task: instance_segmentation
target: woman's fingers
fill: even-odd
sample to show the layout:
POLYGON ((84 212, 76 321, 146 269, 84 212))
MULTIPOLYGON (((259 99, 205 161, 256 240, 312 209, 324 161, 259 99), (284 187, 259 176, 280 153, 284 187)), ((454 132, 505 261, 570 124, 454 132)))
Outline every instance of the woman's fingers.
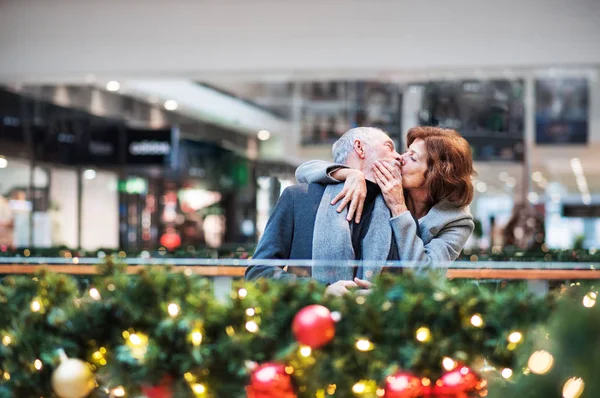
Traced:
POLYGON ((393 173, 392 175, 393 170, 392 166, 388 165, 387 162, 383 162, 377 161, 374 164, 376 168, 376 170, 379 170, 388 180, 393 178, 393 173), (390 169, 387 168, 389 167, 390 169))

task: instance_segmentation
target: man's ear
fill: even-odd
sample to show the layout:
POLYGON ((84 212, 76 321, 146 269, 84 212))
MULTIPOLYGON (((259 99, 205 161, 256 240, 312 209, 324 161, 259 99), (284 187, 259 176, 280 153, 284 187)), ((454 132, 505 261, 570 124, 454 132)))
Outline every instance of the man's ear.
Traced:
POLYGON ((364 159, 365 157, 365 151, 364 144, 358 139, 357 138, 354 142, 354 146, 353 147, 355 152, 360 159, 364 159))

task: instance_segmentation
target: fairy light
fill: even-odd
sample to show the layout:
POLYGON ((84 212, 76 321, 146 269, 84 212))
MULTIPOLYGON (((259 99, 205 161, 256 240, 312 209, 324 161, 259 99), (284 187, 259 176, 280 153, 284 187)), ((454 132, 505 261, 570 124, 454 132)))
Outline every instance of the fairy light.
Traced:
POLYGON ((335 384, 329 384, 327 388, 327 394, 332 395, 334 395, 336 391, 337 387, 337 385, 335 384))
POLYGON ((252 321, 248 321, 245 326, 247 330, 251 333, 256 333, 259 329, 259 328, 256 322, 252 321))
POLYGON ((148 338, 146 335, 139 333, 131 333, 127 340, 127 344, 130 348, 132 357, 133 357, 139 360, 143 360, 146 354, 148 347, 148 338))
POLYGON ((197 383, 192 385, 192 389, 195 394, 204 394, 206 391, 206 387, 202 384, 197 383))
POLYGON ((31 303, 30 307, 32 312, 39 312, 41 309, 41 303, 37 300, 33 300, 31 303))
POLYGON ((242 288, 238 290, 238 296, 240 299, 244 299, 247 296, 248 292, 246 289, 242 288))
POLYGON ((180 310, 180 306, 178 304, 174 303, 170 303, 167 308, 168 312, 171 317, 175 317, 179 314, 180 310))
POLYGON ((34 366, 36 370, 40 371, 42 369, 43 365, 41 360, 40 359, 36 359, 34 362, 34 366))
POLYGON ((6 335, 2 337, 2 342, 4 346, 9 346, 12 342, 12 340, 10 336, 8 335, 6 335))
POLYGON ((199 346, 201 344, 203 337, 202 332, 201 334, 200 330, 194 330, 190 335, 191 340, 193 345, 195 346, 199 346))
POLYGON ((522 341, 523 337, 522 333, 517 331, 513 332, 508 336, 508 341, 511 343, 517 344, 522 341))
POLYGON ((501 373, 502 377, 506 379, 509 379, 513 374, 513 373, 512 369, 508 368, 504 368, 501 373))
POLYGON ((101 297, 100 293, 97 288, 94 287, 89 290, 89 294, 91 298, 97 301, 101 299, 101 297))
POLYGON ((284 370, 285 370, 286 374, 291 375, 293 374, 294 370, 295 369, 291 366, 286 366, 284 370))
POLYGON ((456 366, 456 362, 452 359, 448 357, 444 357, 442 361, 442 366, 448 371, 449 371, 453 370, 456 366))
POLYGON ((420 327, 416 332, 415 336, 418 341, 423 342, 429 341, 431 338, 431 333, 428 327, 420 327))
POLYGON ((583 299, 583 305, 587 308, 591 308, 595 306, 596 302, 597 294, 594 292, 590 292, 586 294, 583 299))
POLYGON ((112 390, 112 394, 116 397, 124 397, 126 394, 124 387, 120 386, 112 390))
POLYGON ((530 371, 536 374, 542 375, 548 373, 552 367, 554 362, 554 359, 552 355, 546 351, 540 350, 533 353, 529 358, 528 363, 528 367, 530 371))
POLYGON ((246 315, 249 316, 254 316, 255 314, 256 313, 254 308, 250 308, 246 309, 246 315))
POLYGON ((4 372, 3 377, 6 381, 9 381, 10 379, 11 378, 9 373, 8 372, 4 372))
POLYGON ((367 351, 371 351, 374 347, 372 342, 367 339, 361 339, 356 342, 356 348, 361 351, 365 352, 367 351))
POLYGON ((571 377, 564 385, 563 390, 563 398, 577 398, 581 396, 584 390, 585 384, 582 378, 571 377))
POLYGON ((484 322, 483 323, 483 319, 479 314, 475 314, 471 317, 470 321, 473 326, 478 328, 483 326, 484 322))
POLYGON ((385 390, 380 388, 379 387, 376 391, 377 398, 378 397, 384 397, 385 395, 385 390))
POLYGON ((302 346, 299 351, 300 351, 300 355, 304 357, 308 357, 311 355, 312 351, 311 347, 307 346, 302 346))
POLYGON ((365 384, 361 382, 359 382, 353 385, 352 390, 355 394, 362 394, 365 390, 365 384))
POLYGON ((421 384, 426 387, 430 386, 431 384, 431 380, 425 377, 421 380, 421 384))

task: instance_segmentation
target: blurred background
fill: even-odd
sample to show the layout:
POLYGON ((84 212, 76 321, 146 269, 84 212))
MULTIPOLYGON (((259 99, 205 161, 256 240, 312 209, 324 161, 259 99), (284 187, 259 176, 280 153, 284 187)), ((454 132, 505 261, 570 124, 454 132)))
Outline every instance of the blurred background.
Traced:
POLYGON ((385 128, 403 150, 406 131, 416 125, 436 125, 456 129, 471 142, 478 176, 473 182, 477 193, 471 208, 478 225, 467 247, 500 251, 506 244, 525 249, 596 248, 600 234, 600 44, 600 2, 596 0, 440 0, 422 1, 246 0, 195 1, 117 0, 0 0, 0 249, 69 247, 90 250, 109 248, 131 251, 251 246, 258 241, 281 190, 295 182, 294 170, 304 159, 331 159, 331 144, 348 129, 359 125, 385 128))

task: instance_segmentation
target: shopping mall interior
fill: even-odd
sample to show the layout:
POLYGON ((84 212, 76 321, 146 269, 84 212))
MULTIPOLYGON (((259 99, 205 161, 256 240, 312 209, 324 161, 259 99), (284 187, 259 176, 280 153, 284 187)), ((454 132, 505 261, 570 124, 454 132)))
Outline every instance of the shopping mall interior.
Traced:
MULTIPOLYGON (((54 266, 103 263, 112 256, 138 264, 180 259, 185 266, 247 266, 283 191, 296 184, 295 169, 307 160, 332 161, 332 144, 353 127, 377 127, 387 132, 400 154, 407 150, 406 133, 415 126, 435 126, 458 131, 470 145, 474 166, 471 234, 455 255, 457 280, 484 280, 495 289, 519 280, 537 297, 600 278, 597 274, 544 274, 545 269, 574 271, 583 267, 595 270, 600 244, 600 39, 600 2, 596 0, 414 1, 252 0, 190 1, 8 0, 0 2, 0 259, 4 266, 0 278, 8 288, 10 275, 38 272, 20 267, 43 263, 54 266), (536 270, 538 276, 474 273, 478 269, 536 270), (529 258, 531 266, 513 264, 529 258)), ((15 367, 12 381, 0 362, 0 396, 121 397, 128 390, 154 397, 139 381, 167 374, 174 379, 173 396, 238 397, 210 376, 170 364, 135 373, 116 384, 98 382, 106 395, 71 394, 55 386, 52 358, 24 355, 19 358, 48 368, 39 385, 52 381, 52 390, 25 381, 38 366, 20 378, 15 367), (176 386, 185 373, 188 390, 176 386)), ((249 397, 423 397, 486 396, 449 394, 393 395, 393 382, 371 388, 331 371, 324 376, 336 381, 319 388, 298 374, 295 392, 263 393, 260 380, 246 390, 249 397)), ((586 388, 565 377, 555 389, 538 384, 538 396, 593 397, 600 395, 600 384, 583 376, 587 371, 575 367, 586 388)), ((437 372, 431 369, 434 356, 476 369, 460 356, 442 349, 405 364, 403 354, 394 360, 419 372, 418 382, 422 389, 437 372)), ((227 355, 270 361, 267 339, 254 348, 241 336, 239 351, 219 346, 227 355)), ((243 279, 244 271, 197 271, 188 272, 209 277, 223 290, 243 279)), ((9 330, 10 318, 0 315, 1 359, 11 358, 9 330)), ((544 317, 542 308, 530 319, 504 314, 521 332, 544 317)), ((373 369, 352 356, 347 365, 351 376, 363 371, 377 382, 373 369)), ((307 350, 280 377, 290 377, 294 368, 306 371, 307 350)), ((498 362, 508 361, 520 339, 513 334, 507 352, 498 362)), ((507 363, 499 378, 510 383, 515 366, 507 363)), ((88 355, 74 345, 62 347, 69 355, 88 355)), ((593 308, 597 293, 592 286, 586 296, 593 308)), ((483 295, 473 294, 483 300, 468 307, 487 309, 483 295)), ((202 365, 202 354, 181 361, 202 365)), ((365 334, 365 352, 377 334, 365 334)), ((544 349, 557 364, 559 350, 544 349)), ((120 286, 116 275, 103 288, 120 286)), ((120 297, 131 307, 138 296, 120 297)), ((205 365, 218 374, 220 361, 205 365)), ((482 394, 481 383, 466 392, 482 394)), ((140 330, 152 323, 148 319, 137 322, 140 330)), ((105 352, 97 351, 94 372, 105 352)), ((303 295, 291 307, 311 301, 303 295)), ((6 303, 8 295, 0 289, 0 303, 6 303)), ((247 383, 240 372, 233 383, 247 383)), ((515 302, 496 300, 513 309, 515 302)), ((373 362, 392 361, 380 355, 373 362)), ((63 374, 63 385, 73 382, 63 374)), ((284 286, 274 290, 287 295, 284 286)))

